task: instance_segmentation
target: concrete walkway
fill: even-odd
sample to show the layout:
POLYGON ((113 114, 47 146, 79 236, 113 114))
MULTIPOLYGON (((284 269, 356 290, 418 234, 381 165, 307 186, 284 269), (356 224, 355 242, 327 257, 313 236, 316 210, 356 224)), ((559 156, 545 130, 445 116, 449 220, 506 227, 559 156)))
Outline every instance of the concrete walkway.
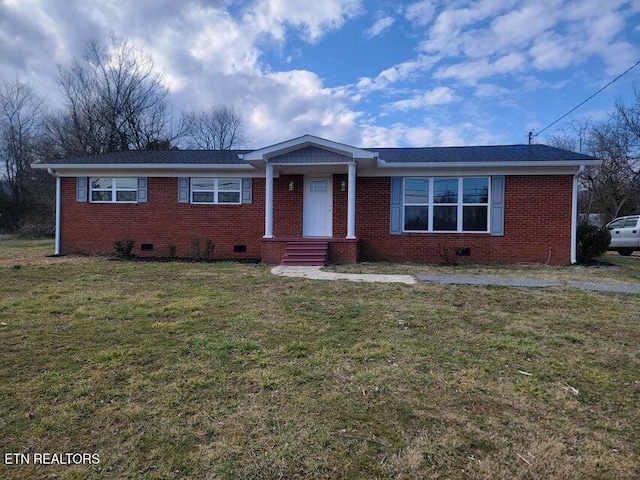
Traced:
POLYGON ((285 266, 281 265, 271 268, 271 274, 282 276, 306 278, 317 280, 343 280, 357 282, 373 282, 388 283, 415 284, 419 282, 458 285, 493 286, 502 286, 518 288, 544 288, 568 286, 588 291, 631 294, 640 294, 640 284, 630 283, 596 282, 576 281, 571 280, 565 281, 553 279, 531 279, 512 277, 482 276, 474 275, 436 275, 418 274, 414 276, 410 275, 356 274, 329 272, 323 271, 322 267, 304 266, 285 266))
POLYGON ((410 275, 393 275, 371 274, 350 274, 321 271, 322 267, 312 266, 285 266, 281 265, 271 268, 271 274, 290 277, 299 277, 317 280, 344 280, 356 282, 396 283, 411 284, 417 284, 416 278, 410 275))

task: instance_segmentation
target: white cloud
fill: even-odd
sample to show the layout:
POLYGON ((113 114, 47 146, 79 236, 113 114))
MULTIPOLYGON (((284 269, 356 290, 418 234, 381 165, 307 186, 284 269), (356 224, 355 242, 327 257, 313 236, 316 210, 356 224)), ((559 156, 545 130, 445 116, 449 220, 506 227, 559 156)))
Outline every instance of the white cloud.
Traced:
POLYGON ((471 62, 464 64, 456 64, 438 70, 434 75, 435 78, 442 79, 455 79, 472 85, 481 79, 491 76, 493 74, 493 70, 486 60, 478 60, 480 61, 471 62))
POLYGON ((492 62, 486 59, 482 59, 464 63, 459 63, 438 69, 434 74, 434 78, 445 79, 455 79, 474 86, 479 81, 484 78, 490 77, 498 74, 503 75, 507 74, 512 75, 524 69, 526 62, 526 57, 518 53, 513 53, 503 56, 492 62))
POLYGON ((564 68, 572 64, 580 53, 578 48, 570 48, 567 44, 567 40, 557 34, 551 33, 540 36, 529 50, 532 60, 532 65, 539 70, 547 70, 564 68))
POLYGON ((385 89, 390 85, 399 81, 408 80, 419 73, 423 73, 429 70, 433 65, 437 63, 438 59, 424 55, 418 55, 415 59, 400 63, 382 71, 375 78, 366 77, 360 78, 355 87, 361 92, 365 93, 373 91, 385 89))
POLYGON ((526 56, 522 53, 514 52, 515 53, 510 53, 499 58, 493 63, 496 73, 501 74, 512 74, 522 70, 527 62, 526 56))
POLYGON ((290 138, 307 133, 315 134, 347 143, 351 143, 360 138, 358 122, 363 114, 355 110, 347 90, 341 88, 333 89, 324 87, 322 80, 314 73, 302 70, 269 73, 258 79, 253 79, 251 93, 243 102, 243 110, 246 114, 248 130, 253 134, 253 144, 257 146, 271 143, 275 140, 290 138))
POLYGON ((285 29, 287 25, 302 30, 307 41, 316 42, 328 31, 342 27, 347 20, 360 14, 363 10, 361 0, 325 0, 321 2, 301 2, 297 0, 256 0, 246 7, 245 22, 253 27, 256 31, 268 34, 280 41, 285 40, 285 29))
POLYGON ((385 127, 370 125, 361 126, 361 139, 360 146, 371 148, 380 147, 413 147, 494 144, 504 143, 504 139, 488 132, 484 127, 468 122, 464 122, 457 124, 448 124, 438 125, 431 119, 427 119, 422 125, 410 126, 400 123, 393 124, 385 127))
POLYGON ((462 81, 471 84, 483 78, 499 75, 510 75, 519 74, 528 69, 541 71, 558 70, 576 66, 594 57, 600 58, 607 66, 606 74, 620 69, 626 63, 637 57, 640 52, 637 46, 629 47, 627 56, 616 38, 624 27, 631 10, 639 8, 627 0, 612 0, 604 4, 599 0, 568 1, 564 0, 540 0, 536 2, 497 1, 462 2, 440 12, 420 45, 421 50, 441 58, 436 78, 462 81))
POLYGON ((507 96, 511 93, 508 89, 495 84, 484 83, 486 84, 479 84, 476 86, 475 95, 478 97, 503 97, 507 96))
POLYGON ((448 104, 454 102, 460 101, 461 97, 457 96, 454 91, 447 87, 439 87, 408 99, 396 101, 390 104, 389 107, 392 110, 399 110, 404 111, 414 109, 419 109, 427 107, 448 104))
POLYGON ((365 37, 372 38, 378 36, 393 25, 394 21, 394 17, 386 16, 381 18, 380 18, 370 27, 364 31, 365 37))
POLYGON ((562 0, 552 0, 545 2, 537 2, 497 17, 491 22, 490 29, 492 42, 496 51, 506 48, 510 49, 527 45, 540 34, 555 26, 562 19, 561 12, 562 0))
POLYGON ((426 25, 433 19, 435 12, 435 6, 433 2, 429 1, 419 1, 421 2, 414 3, 408 6, 405 11, 405 17, 415 25, 420 26, 426 25))
POLYGON ((435 144, 437 141, 437 132, 429 127, 411 127, 401 124, 395 124, 385 127, 370 125, 363 126, 360 146, 369 148, 382 147, 415 146, 426 146, 435 144))
POLYGON ((436 55, 456 55, 460 53, 466 40, 468 30, 465 30, 468 26, 486 19, 508 10, 518 0, 484 0, 475 2, 469 2, 470 7, 456 8, 442 11, 437 17, 427 36, 419 45, 421 50, 436 55))

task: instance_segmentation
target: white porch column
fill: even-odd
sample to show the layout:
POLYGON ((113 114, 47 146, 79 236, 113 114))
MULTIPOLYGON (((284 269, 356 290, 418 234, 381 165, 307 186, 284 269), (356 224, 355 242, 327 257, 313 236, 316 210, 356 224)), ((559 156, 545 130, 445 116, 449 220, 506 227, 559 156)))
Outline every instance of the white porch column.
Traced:
POLYGON ((356 209, 355 211, 356 193, 356 167, 355 163, 348 164, 348 199, 347 222, 347 234, 346 239, 355 239, 355 217, 356 209))
POLYGON ((54 255, 61 255, 61 177, 56 175, 56 193, 55 216, 55 248, 54 255))
POLYGON ((61 255, 61 187, 61 177, 57 175, 53 169, 49 168, 47 170, 48 173, 56 178, 56 189, 55 212, 55 238, 54 255, 61 255))
POLYGON ((572 264, 577 263, 577 235, 578 213, 578 179, 585 167, 581 164, 579 171, 573 177, 572 199, 571 240, 570 260, 572 264))
POLYGON ((266 184, 265 191, 266 189, 265 210, 265 233, 263 238, 273 238, 273 165, 267 164, 266 167, 266 184))

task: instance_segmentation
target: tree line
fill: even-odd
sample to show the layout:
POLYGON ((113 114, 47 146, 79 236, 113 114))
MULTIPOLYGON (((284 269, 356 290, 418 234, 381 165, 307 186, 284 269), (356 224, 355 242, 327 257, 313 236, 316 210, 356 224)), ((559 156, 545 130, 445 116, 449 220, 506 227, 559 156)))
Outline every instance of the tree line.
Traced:
POLYGON ((578 206, 582 221, 587 221, 591 213, 601 216, 601 221, 606 223, 616 217, 640 213, 640 91, 635 90, 633 104, 627 105, 620 101, 616 102, 615 107, 607 120, 595 123, 590 121, 574 121, 566 128, 556 133, 548 139, 548 144, 556 147, 592 155, 602 161, 601 165, 587 167, 580 177, 578 206))
POLYGON ((0 232, 16 232, 28 235, 52 234, 54 222, 55 182, 46 172, 31 169, 30 164, 40 159, 58 159, 130 150, 183 148, 198 149, 229 149, 242 146, 249 141, 240 116, 232 106, 216 105, 203 109, 192 108, 174 115, 168 100, 168 92, 163 75, 157 71, 150 56, 126 40, 111 37, 109 43, 88 42, 84 57, 74 59, 69 65, 58 68, 57 82, 63 101, 62 107, 53 110, 35 92, 30 83, 17 79, 0 78, 0 232))

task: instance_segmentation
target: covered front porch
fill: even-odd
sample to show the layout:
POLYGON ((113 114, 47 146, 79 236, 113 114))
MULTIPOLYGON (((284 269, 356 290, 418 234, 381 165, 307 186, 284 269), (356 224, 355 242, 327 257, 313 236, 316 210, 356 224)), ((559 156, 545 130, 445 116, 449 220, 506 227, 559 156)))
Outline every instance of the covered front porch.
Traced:
POLYGON ((272 264, 295 262, 299 265, 305 262, 319 262, 310 256, 305 260, 304 251, 314 251, 316 256, 323 247, 326 251, 326 263, 352 263, 358 261, 358 243, 356 233, 356 180, 358 168, 373 166, 377 155, 372 152, 307 135, 303 137, 245 154, 242 159, 265 171, 265 221, 262 245, 262 262, 272 264))
POLYGON ((349 167, 333 165, 320 167, 306 166, 288 166, 277 170, 271 182, 266 181, 265 204, 265 234, 262 239, 261 254, 262 262, 270 264, 313 265, 322 265, 328 263, 355 263, 358 259, 358 242, 356 236, 355 207, 355 171, 351 175, 351 184, 349 180, 349 170, 355 170, 353 163, 349 167), (318 261, 318 257, 322 252, 324 248, 322 261, 318 261))

